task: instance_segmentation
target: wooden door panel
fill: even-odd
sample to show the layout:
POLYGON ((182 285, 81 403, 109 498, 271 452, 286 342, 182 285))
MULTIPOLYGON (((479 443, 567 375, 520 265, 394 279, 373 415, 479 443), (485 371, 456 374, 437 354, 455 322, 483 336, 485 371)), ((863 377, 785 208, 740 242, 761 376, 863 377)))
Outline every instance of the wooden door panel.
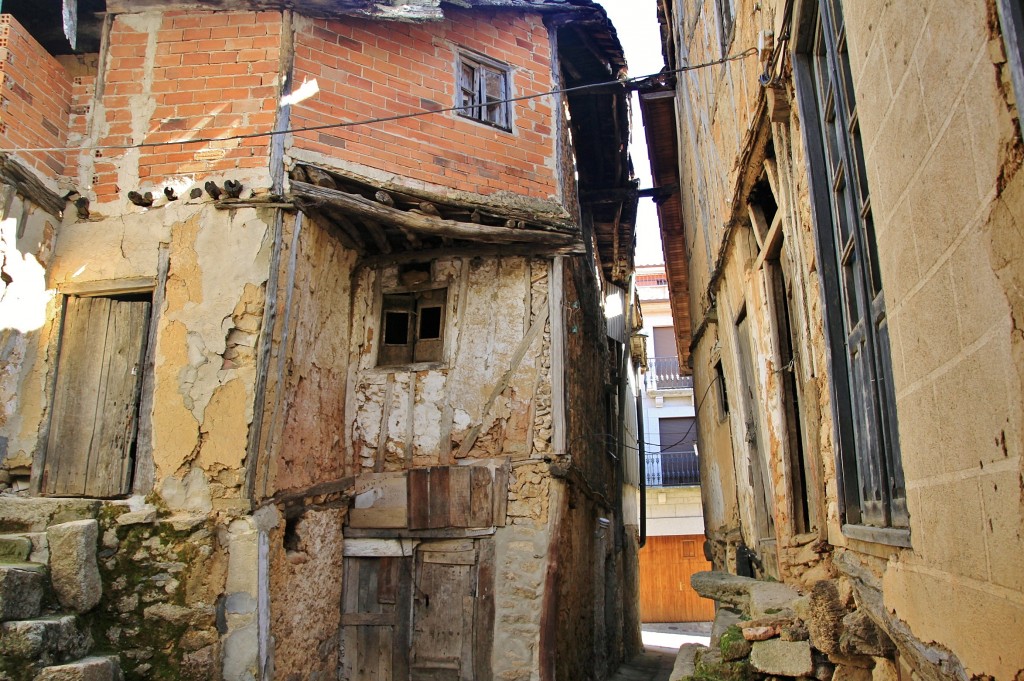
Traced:
POLYGON ((108 497, 130 492, 131 459, 135 438, 142 363, 150 313, 150 303, 146 301, 129 301, 106 298, 81 298, 69 297, 66 304, 42 488, 44 494, 108 497))
POLYGON ((713 569, 711 564, 704 559, 702 545, 704 538, 702 535, 662 536, 648 537, 639 557, 640 567, 640 609, 642 622, 675 622, 708 621, 714 619, 714 602, 699 596, 690 585, 690 576, 696 572, 713 569))

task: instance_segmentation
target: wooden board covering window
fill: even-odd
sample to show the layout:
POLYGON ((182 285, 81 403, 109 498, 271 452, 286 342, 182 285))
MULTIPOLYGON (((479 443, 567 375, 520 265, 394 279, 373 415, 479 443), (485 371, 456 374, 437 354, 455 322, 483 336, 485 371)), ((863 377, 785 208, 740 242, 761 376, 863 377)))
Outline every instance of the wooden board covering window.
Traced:
POLYGON ((100 297, 69 297, 66 302, 52 412, 42 484, 43 494, 67 496, 113 497, 129 493, 136 432, 145 340, 148 332, 151 304, 146 300, 124 300, 100 297))

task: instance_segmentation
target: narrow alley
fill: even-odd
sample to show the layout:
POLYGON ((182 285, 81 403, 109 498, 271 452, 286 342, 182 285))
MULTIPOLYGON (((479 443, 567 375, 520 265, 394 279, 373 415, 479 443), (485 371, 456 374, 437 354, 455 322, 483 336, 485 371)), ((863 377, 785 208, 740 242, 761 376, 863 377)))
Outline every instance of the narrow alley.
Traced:
POLYGON ((1016 0, 82 0, 3 1, 0 15, 0 681, 788 681, 1024 681, 1024 172, 1024 6, 1016 0))

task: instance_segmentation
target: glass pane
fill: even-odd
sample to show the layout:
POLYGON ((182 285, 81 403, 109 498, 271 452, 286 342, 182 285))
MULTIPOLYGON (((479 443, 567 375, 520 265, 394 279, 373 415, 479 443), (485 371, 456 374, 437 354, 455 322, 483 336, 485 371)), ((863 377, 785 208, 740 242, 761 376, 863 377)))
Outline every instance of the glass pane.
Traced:
POLYGON ((869 279, 871 286, 872 298, 882 291, 882 285, 880 275, 878 254, 873 222, 873 217, 869 209, 865 214, 863 223, 864 227, 864 240, 868 255, 869 279))
POLYGON ((858 302, 857 280, 858 276, 857 269, 857 254, 851 242, 849 251, 844 259, 843 268, 844 300, 850 330, 859 322, 861 317, 858 302))

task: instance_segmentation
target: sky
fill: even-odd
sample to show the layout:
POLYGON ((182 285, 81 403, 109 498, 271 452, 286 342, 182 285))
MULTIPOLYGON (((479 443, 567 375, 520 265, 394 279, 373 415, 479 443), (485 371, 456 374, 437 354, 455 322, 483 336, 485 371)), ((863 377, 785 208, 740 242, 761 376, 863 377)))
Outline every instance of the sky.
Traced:
MULTIPOLYGON (((611 19, 625 50, 629 73, 631 77, 655 74, 664 68, 655 0, 599 0, 611 19)), ((637 265, 662 263, 663 258, 656 210, 651 199, 642 197, 638 206, 637 227, 637 244, 635 260, 637 265)), ((638 99, 638 95, 634 92, 632 105, 633 129, 630 148, 636 176, 640 179, 640 189, 652 187, 652 182, 638 99)))

